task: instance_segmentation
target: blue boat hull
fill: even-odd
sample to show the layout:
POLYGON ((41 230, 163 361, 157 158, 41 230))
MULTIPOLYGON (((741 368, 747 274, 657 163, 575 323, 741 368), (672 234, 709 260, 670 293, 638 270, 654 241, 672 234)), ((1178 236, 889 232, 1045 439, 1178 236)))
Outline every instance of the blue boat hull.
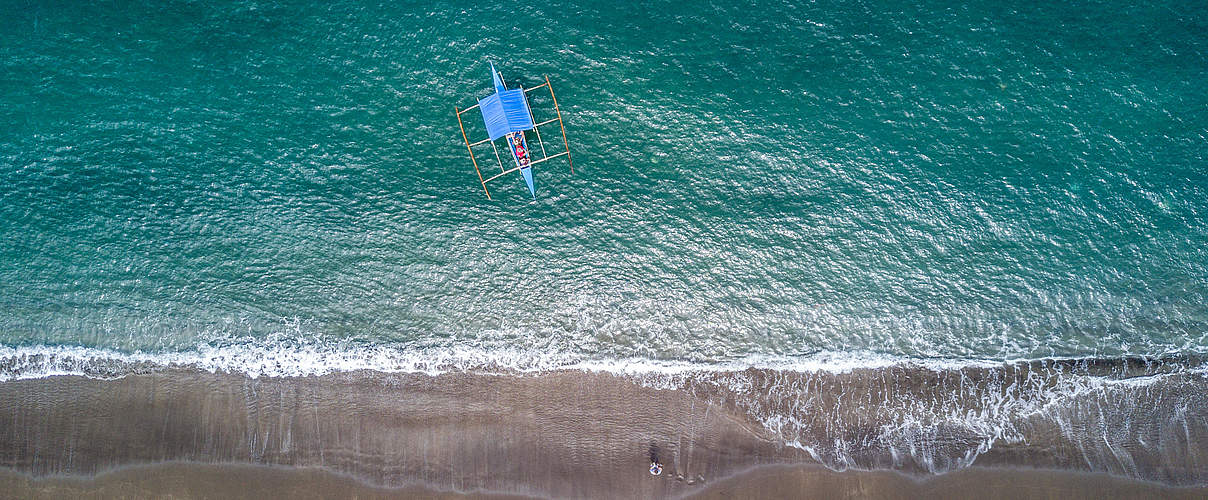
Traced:
POLYGON ((517 166, 520 167, 520 172, 533 198, 535 199, 535 185, 531 168, 527 145, 523 132, 515 132, 507 135, 507 141, 517 166))

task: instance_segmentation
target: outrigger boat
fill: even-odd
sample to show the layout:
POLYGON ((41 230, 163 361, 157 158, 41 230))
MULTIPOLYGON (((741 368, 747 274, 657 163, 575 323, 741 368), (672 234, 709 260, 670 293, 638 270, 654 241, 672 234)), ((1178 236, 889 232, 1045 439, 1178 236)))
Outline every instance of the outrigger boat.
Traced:
POLYGON ((467 149, 486 195, 491 199, 486 183, 518 170, 535 200, 535 186, 532 171, 534 165, 562 156, 566 156, 572 172, 574 172, 561 114, 548 77, 543 84, 530 88, 507 89, 500 74, 491 63, 491 71, 495 94, 478 100, 477 104, 463 110, 454 107, 467 149), (548 88, 553 102, 556 117, 536 124, 526 94, 543 87, 548 88), (489 142, 494 150, 501 172, 488 178, 483 177, 474 153, 474 147, 484 145, 489 142), (488 137, 473 143, 469 141, 460 115, 476 108, 480 110, 488 137), (559 125, 564 142, 564 151, 549 156, 538 128, 556 121, 559 125), (511 169, 505 167, 495 143, 498 138, 505 138, 515 164, 511 169), (543 157, 534 161, 525 136, 527 130, 534 131, 543 157))

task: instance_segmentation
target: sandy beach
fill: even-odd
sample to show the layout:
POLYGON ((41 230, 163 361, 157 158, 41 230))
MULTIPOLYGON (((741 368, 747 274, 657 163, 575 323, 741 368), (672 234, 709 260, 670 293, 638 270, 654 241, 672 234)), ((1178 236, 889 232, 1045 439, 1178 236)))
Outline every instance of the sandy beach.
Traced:
POLYGON ((1195 498, 1208 493, 1202 485, 1205 440, 1188 433, 1193 452, 1177 451, 1168 462, 1148 466, 1174 480, 1156 481, 1090 472, 1064 455, 1066 449, 1040 436, 984 454, 972 466, 941 475, 878 470, 837 472, 819 465, 806 451, 788 445, 724 394, 696 388, 658 389, 625 376, 567 370, 537 375, 339 373, 317 377, 252 379, 241 375, 169 369, 110 380, 68 376, 0 382, 0 483, 6 496, 25 498, 140 497, 198 498, 286 496, 298 498, 350 497, 629 498, 907 498, 935 496, 993 498, 1195 498), (652 456, 665 466, 661 476, 652 476, 647 470, 652 456))
MULTIPOLYGON (((855 471, 837 472, 814 465, 768 465, 669 497, 704 499, 823 498, 909 499, 914 498, 964 498, 984 500, 1030 499, 1108 499, 1149 498, 1202 499, 1208 490, 1202 487, 1180 488, 1104 475, 1061 471, 979 467, 924 479, 883 471, 855 471)), ((370 484, 353 477, 315 468, 304 468, 186 463, 167 463, 158 465, 125 467, 90 478, 61 477, 35 478, 10 472, 0 473, 4 498, 54 499, 59 498, 289 498, 306 499, 339 498, 387 499, 398 498, 427 498, 447 500, 473 498, 497 500, 547 498, 539 494, 515 494, 481 491, 452 491, 416 486, 392 488, 370 484)), ((595 497, 614 498, 611 491, 594 491, 595 497)))

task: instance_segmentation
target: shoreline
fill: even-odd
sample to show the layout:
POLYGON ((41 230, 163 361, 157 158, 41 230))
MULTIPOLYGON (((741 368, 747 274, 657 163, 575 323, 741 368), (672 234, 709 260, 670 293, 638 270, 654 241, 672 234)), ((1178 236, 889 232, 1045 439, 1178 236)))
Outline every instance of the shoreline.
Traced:
POLYGON ((70 376, 0 383, 0 430, 0 466, 37 477, 55 475, 86 476, 127 465, 172 461, 317 467, 349 475, 371 484, 387 486, 423 485, 440 490, 484 490, 509 494, 561 497, 598 497, 609 490, 622 497, 665 497, 696 488, 701 478, 723 477, 755 464, 807 461, 805 453, 782 445, 746 416, 700 401, 688 392, 648 388, 614 376, 564 372, 532 376, 439 375, 351 373, 314 377, 270 379, 190 371, 174 371, 103 380, 70 376), (652 451, 665 466, 663 476, 653 477, 647 471, 652 451))
POLYGON ((1079 491, 1106 482, 1118 490, 1179 498, 1183 491, 1208 492, 1208 430, 1202 427, 1204 407, 1187 405, 1203 399, 1200 376, 1182 374, 1141 387, 1109 385, 1111 393, 1089 385, 1051 415, 1025 414, 1010 430, 1020 434, 982 444, 967 429, 942 420, 907 428, 904 443, 918 448, 916 456, 902 457, 883 440, 885 422, 898 422, 879 401, 906 401, 913 405, 966 403, 974 409, 1018 379, 1065 383, 1029 375, 971 371, 952 373, 897 368, 823 374, 752 369, 734 374, 705 374, 672 382, 574 370, 512 375, 449 373, 439 375, 350 372, 298 378, 251 378, 237 374, 171 369, 104 380, 71 375, 0 382, 0 481, 35 496, 40 491, 94 491, 137 486, 168 494, 193 483, 162 483, 137 471, 159 467, 203 472, 209 468, 251 467, 239 474, 250 482, 274 481, 286 493, 296 483, 315 482, 315 491, 363 490, 366 496, 449 495, 579 498, 792 497, 793 488, 821 489, 842 496, 890 497, 904 491, 926 496, 931 488, 953 488, 952 494, 972 493, 980 484, 1000 484, 1000 498, 1012 498, 1012 478, 1048 484, 1047 491, 1079 491), (833 471, 817 460, 824 452, 790 445, 789 438, 863 442, 848 459, 888 465, 833 471), (1141 407, 1160 415, 1181 407, 1190 428, 1142 414, 1118 424, 1103 408, 1132 416, 1141 407), (960 458, 973 452, 967 463, 940 475, 923 472, 915 464, 960 458), (1101 449, 1090 446, 1103 437, 1070 432, 1103 424, 1120 439, 1101 449), (1123 447, 1131 454, 1110 456, 1123 465, 1116 469, 1101 455, 1123 447), (665 466, 661 477, 646 471, 653 455, 665 466), (950 380, 959 380, 968 401, 954 398, 950 380), (981 474, 986 476, 964 487, 956 483, 981 474), (1157 448, 1138 447, 1150 439, 1157 448))
POLYGON ((1208 352, 1152 355, 1133 354, 1065 356, 1001 359, 898 356, 867 352, 824 351, 802 356, 752 356, 720 362, 660 360, 644 358, 623 358, 606 360, 570 357, 543 356, 541 352, 511 351, 500 352, 475 349, 412 350, 386 346, 352 347, 314 343, 292 346, 255 342, 177 352, 125 352, 105 348, 38 344, 19 346, 0 345, 0 382, 75 375, 91 378, 110 379, 169 370, 240 374, 253 378, 299 378, 358 372, 439 375, 454 373, 472 373, 482 375, 533 375, 570 370, 626 376, 674 376, 693 373, 732 373, 750 370, 841 374, 861 370, 909 367, 930 370, 970 370, 1040 366, 1080 367, 1090 373, 1129 376, 1180 371, 1197 371, 1208 374, 1208 352))

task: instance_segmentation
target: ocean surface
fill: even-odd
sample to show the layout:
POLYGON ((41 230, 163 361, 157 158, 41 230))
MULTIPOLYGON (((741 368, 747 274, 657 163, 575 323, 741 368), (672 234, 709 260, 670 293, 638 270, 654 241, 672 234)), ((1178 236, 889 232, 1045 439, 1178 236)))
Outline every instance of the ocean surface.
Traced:
MULTIPOLYGON (((936 391, 929 405, 870 391, 866 403, 905 415, 862 442, 833 441, 835 422, 808 422, 785 398, 824 388, 764 386, 739 406, 831 466, 897 466, 901 463, 857 456, 873 439, 907 446, 921 432, 948 432, 955 424, 974 437, 958 449, 913 454, 923 470, 958 468, 1013 433, 1013 420, 1049 410, 1076 396, 1115 403, 1140 389, 1104 393, 1122 384, 1162 383, 1166 376, 1203 389, 1208 370, 1208 6, 1201 2, 836 2, 482 3, 462 8, 419 2, 71 2, 2 0, 0 4, 0 381, 73 373, 107 378, 174 365, 260 376, 311 375, 347 370, 536 372, 561 368, 616 371, 656 385, 751 387, 742 370, 753 367, 819 374, 873 368, 888 376, 910 366, 962 387, 970 370, 979 373, 976 390, 936 391), (490 61, 513 87, 552 82, 566 127, 575 173, 562 157, 536 166, 536 201, 516 174, 493 182, 488 202, 468 157, 454 112, 490 94, 490 61)), ((1178 389, 1170 408, 1194 408, 1204 397, 1178 389)), ((555 116, 551 100, 533 92, 537 121, 555 116)), ((562 150, 556 125, 542 136, 551 153, 562 150)), ((482 135, 481 118, 466 113, 467 133, 482 135)), ((491 150, 477 149, 483 169, 495 168, 491 150)))

